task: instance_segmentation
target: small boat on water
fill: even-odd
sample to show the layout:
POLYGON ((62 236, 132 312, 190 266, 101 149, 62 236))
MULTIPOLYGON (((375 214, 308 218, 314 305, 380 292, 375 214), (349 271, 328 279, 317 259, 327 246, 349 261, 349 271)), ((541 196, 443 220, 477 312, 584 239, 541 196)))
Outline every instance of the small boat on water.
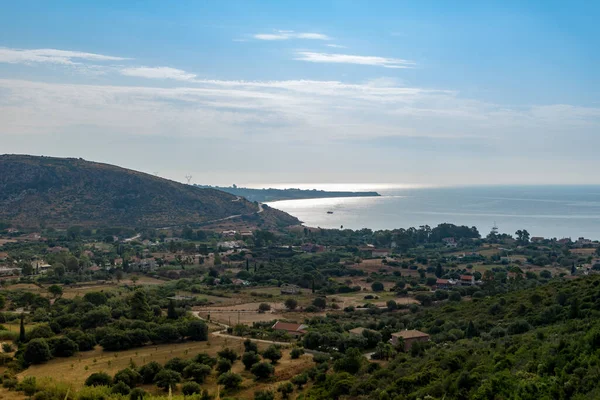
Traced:
POLYGON ((333 214, 333 211, 327 211, 327 214, 333 214))

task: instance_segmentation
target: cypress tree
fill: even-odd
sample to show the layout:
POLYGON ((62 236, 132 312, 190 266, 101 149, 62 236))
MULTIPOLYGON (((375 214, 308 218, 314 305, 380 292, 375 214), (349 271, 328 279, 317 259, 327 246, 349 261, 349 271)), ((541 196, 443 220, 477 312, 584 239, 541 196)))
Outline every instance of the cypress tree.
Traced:
POLYGON ((19 339, 20 343, 25 343, 26 339, 24 324, 24 315, 22 312, 20 320, 20 332, 19 339))
POLYGON ((177 313, 175 309, 174 301, 172 299, 169 303, 167 313, 167 318, 170 319, 177 319, 177 313))

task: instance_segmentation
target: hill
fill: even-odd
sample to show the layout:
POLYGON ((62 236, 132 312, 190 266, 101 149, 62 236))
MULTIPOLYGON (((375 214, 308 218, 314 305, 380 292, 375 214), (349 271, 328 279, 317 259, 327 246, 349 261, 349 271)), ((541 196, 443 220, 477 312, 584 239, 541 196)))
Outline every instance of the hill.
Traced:
POLYGON ((261 189, 243 188, 235 186, 227 187, 196 185, 203 188, 212 188, 243 197, 251 201, 268 202, 283 200, 308 199, 325 198, 356 197, 377 197, 381 195, 376 192, 327 191, 313 189, 309 190, 297 189, 273 189, 275 188, 261 189))
MULTIPOLYGON (((162 227, 189 224, 203 224, 237 216, 243 217, 256 216, 259 209, 257 205, 239 197, 213 189, 203 189, 116 166, 70 158, 57 158, 20 155, 0 155, 0 220, 22 227, 35 228, 41 226, 63 228, 75 225, 96 226, 162 227)), ((285 214, 282 218, 284 223, 298 223, 297 219, 285 214)), ((270 222, 279 223, 277 216, 270 215, 270 222)))

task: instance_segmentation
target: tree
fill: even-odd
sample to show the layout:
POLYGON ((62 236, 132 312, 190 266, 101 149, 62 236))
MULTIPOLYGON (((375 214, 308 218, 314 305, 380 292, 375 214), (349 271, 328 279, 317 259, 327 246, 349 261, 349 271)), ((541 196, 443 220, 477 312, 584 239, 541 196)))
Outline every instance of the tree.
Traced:
POLYGON ((298 304, 297 300, 292 298, 287 298, 289 299, 286 299, 284 304, 287 309, 292 310, 296 309, 296 308, 298 304))
POLYGON ((226 389, 233 390, 238 389, 240 386, 242 381, 242 377, 239 375, 231 372, 227 372, 221 375, 220 375, 217 381, 218 384, 223 385, 226 389))
POLYGON ((222 264, 222 262, 219 254, 217 253, 215 253, 214 258, 214 265, 217 266, 222 264))
POLYGON ((142 382, 142 376, 135 370, 128 367, 117 372, 114 377, 113 380, 114 383, 123 382, 130 387, 134 387, 138 384, 142 382))
POLYGON ((106 373, 104 372, 95 372, 97 373, 92 373, 85 381, 85 386, 110 386, 112 383, 112 377, 106 373))
POLYGON ((245 352, 242 356, 242 362, 244 365, 246 370, 250 370, 254 364, 258 363, 260 361, 260 357, 253 351, 249 351, 251 352, 245 352))
POLYGON ((261 303, 259 306, 258 310, 263 313, 271 310, 271 306, 267 303, 261 303))
POLYGON ((371 287, 374 293, 375 292, 381 292, 384 290, 384 286, 383 283, 377 281, 372 283, 371 287))
POLYGON ((270 345, 262 354, 264 358, 271 360, 272 363, 275 364, 282 358, 282 354, 279 346, 275 345, 270 345))
POLYGON ((459 292, 457 291, 452 291, 449 295, 449 300, 455 302, 461 301, 461 297, 462 298, 459 292))
POLYGON ((181 380, 181 374, 172 370, 162 369, 156 376, 154 381, 157 386, 162 389, 167 390, 170 388, 174 388, 181 380))
POLYGON ((46 340, 42 338, 32 339, 26 346, 23 354, 23 358, 27 363, 32 364, 37 364, 45 362, 51 359, 52 357, 49 346, 46 340))
POLYGON ((210 374, 212 369, 210 366, 193 362, 184 368, 183 375, 186 379, 190 379, 197 383, 203 383, 210 374))
POLYGON ((30 262, 24 262, 22 263, 20 263, 19 266, 21 269, 21 274, 25 276, 29 276, 34 274, 34 269, 30 262))
POLYGON ((468 338, 472 338, 480 335, 479 334, 479 333, 473 322, 474 321, 469 321, 469 322, 465 331, 465 336, 468 338))
POLYGON ((517 237, 517 241, 521 244, 525 244, 529 243, 530 237, 530 235, 527 230, 518 230, 514 233, 517 237))
POLYGON ((120 381, 113 385, 111 389, 111 393, 121 395, 128 395, 132 388, 125 383, 126 382, 120 381))
POLYGON ((21 313, 20 318, 20 327, 19 342, 21 343, 25 343, 26 339, 26 334, 24 324, 24 313, 21 313))
POLYGON ((178 317, 177 313, 175 309, 175 305, 173 300, 170 300, 168 305, 167 316, 168 319, 177 319, 178 317))
POLYGON ((272 364, 270 363, 264 362, 261 362, 254 364, 251 369, 252 374, 254 374, 256 378, 256 380, 264 380, 270 377, 274 374, 274 368, 272 364))
POLYGON ((275 399, 275 395, 272 391, 268 390, 259 390, 254 393, 254 400, 273 400, 275 399))
POLYGON ((249 339, 246 339, 243 343, 245 352, 251 352, 258 353, 258 348, 257 344, 253 342, 249 339))
POLYGON ((130 392, 129 396, 129 400, 143 400, 146 395, 146 392, 141 388, 135 388, 130 392))
POLYGON ((182 393, 187 396, 190 396, 196 394, 200 394, 201 392, 201 387, 198 383, 194 382, 186 382, 182 387, 182 393))
POLYGON ((219 374, 223 374, 228 372, 232 369, 232 364, 228 359, 220 358, 217 362, 216 369, 219 374))
POLYGON ((388 300, 386 304, 389 311, 393 311, 397 309, 398 307, 397 303, 393 300, 388 300))
POLYGON ((183 371, 191 362, 190 360, 185 360, 178 357, 177 357, 170 359, 164 366, 165 369, 168 369, 173 370, 177 372, 182 373, 183 371))
POLYGON ((134 294, 131 300, 131 319, 138 319, 143 321, 147 321, 151 319, 152 313, 148 304, 145 292, 141 289, 137 289, 134 294))
POLYGON ((233 364, 237 359, 238 357, 237 353, 233 350, 229 348, 224 348, 224 349, 218 352, 217 355, 222 358, 228 360, 233 364))
POLYGON ((277 389, 277 391, 281 393, 283 399, 287 399, 292 392, 293 394, 294 389, 293 384, 289 382, 285 382, 285 383, 280 384, 277 389))
POLYGON ((77 353, 78 349, 78 345, 72 340, 67 337, 53 337, 48 342, 51 352, 54 357, 69 357, 77 353))
POLYGON ((291 359, 298 359, 303 353, 304 355, 304 349, 300 347, 295 347, 291 350, 290 355, 291 359))
POLYGON ((362 353, 359 349, 355 348, 351 348, 346 351, 344 356, 337 360, 334 364, 334 370, 337 372, 347 372, 351 374, 356 374, 360 369, 365 359, 362 353))
POLYGON ((316 307, 320 309, 322 309, 326 308, 326 299, 322 297, 318 297, 313 300, 312 304, 316 307))
POLYGON ((208 328, 205 322, 200 320, 194 320, 189 322, 187 326, 187 330, 186 334, 191 340, 198 341, 204 341, 208 340, 208 328))
POLYGON ((308 381, 308 376, 304 373, 296 375, 291 379, 291 383, 295 384, 297 386, 298 390, 301 390, 304 384, 305 385, 308 381))
POLYGON ((435 275, 437 278, 441 278, 443 275, 443 269, 441 263, 438 263, 435 269, 435 275))
POLYGON ((138 373, 142 376, 142 382, 145 384, 149 384, 153 383, 156 376, 164 367, 158 363, 154 361, 152 361, 142 366, 138 369, 138 373))

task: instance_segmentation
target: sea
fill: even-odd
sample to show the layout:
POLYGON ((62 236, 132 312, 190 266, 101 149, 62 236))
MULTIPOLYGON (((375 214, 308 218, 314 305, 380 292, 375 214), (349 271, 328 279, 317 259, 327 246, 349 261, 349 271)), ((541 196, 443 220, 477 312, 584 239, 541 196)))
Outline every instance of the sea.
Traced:
POLYGON ((417 227, 424 225, 434 227, 441 223, 450 223, 477 227, 482 236, 486 236, 495 225, 501 233, 513 234, 520 229, 526 229, 531 235, 549 238, 576 238, 583 237, 594 240, 600 240, 600 186, 483 186, 461 187, 417 187, 406 185, 344 185, 305 184, 301 185, 273 185, 268 187, 284 188, 289 187, 360 191, 376 190, 382 197, 359 197, 277 201, 266 203, 272 207, 286 212, 300 219, 304 225, 312 227, 384 230, 389 229, 417 227))

